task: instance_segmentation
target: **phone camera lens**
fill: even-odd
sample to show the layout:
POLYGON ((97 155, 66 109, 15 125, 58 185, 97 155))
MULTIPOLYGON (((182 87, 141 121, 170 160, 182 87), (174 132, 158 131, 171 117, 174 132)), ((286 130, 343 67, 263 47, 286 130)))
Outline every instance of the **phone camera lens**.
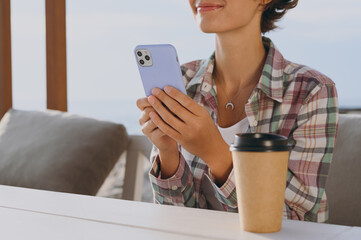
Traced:
POLYGON ((139 61, 141 65, 144 65, 145 61, 144 63, 144 60, 141 60, 139 61))
POLYGON ((142 52, 140 51, 138 51, 137 54, 140 58, 142 56, 142 52))
POLYGON ((151 58, 147 55, 146 54, 145 58, 148 62, 150 59, 151 58))

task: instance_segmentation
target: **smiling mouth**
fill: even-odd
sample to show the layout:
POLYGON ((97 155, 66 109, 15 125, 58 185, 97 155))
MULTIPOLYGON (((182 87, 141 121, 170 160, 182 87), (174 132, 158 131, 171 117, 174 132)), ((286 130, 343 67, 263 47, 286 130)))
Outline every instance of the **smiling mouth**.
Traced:
POLYGON ((223 6, 219 5, 211 5, 203 4, 201 5, 202 4, 196 6, 196 8, 198 13, 204 13, 209 12, 223 8, 223 6))

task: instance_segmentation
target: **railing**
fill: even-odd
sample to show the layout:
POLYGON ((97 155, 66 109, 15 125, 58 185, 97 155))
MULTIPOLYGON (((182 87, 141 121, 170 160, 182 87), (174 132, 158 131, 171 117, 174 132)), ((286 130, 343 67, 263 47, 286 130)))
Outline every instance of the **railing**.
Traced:
POLYGON ((67 73, 66 50, 66 0, 46 0, 46 36, 47 80, 47 108, 56 110, 67 111, 67 73))
POLYGON ((11 40, 10 9, 10 0, 0 0, 0 120, 8 109, 12 108, 12 86, 11 65, 11 40))
MULTIPOLYGON (((67 75, 66 52, 66 0, 46 0, 46 42, 47 86, 47 108, 62 111, 67 111, 67 75)), ((11 57, 11 17, 10 0, 0 0, 0 119, 12 106, 12 90, 11 57)))
POLYGON ((343 114, 354 113, 361 114, 361 108, 340 108, 339 111, 339 113, 343 114))

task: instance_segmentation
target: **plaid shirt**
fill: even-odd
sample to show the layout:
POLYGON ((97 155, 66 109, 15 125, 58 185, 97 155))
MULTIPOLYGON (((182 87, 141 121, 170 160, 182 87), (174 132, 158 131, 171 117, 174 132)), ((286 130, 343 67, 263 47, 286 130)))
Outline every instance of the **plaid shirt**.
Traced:
MULTIPOLYGON (((335 85, 328 77, 308 67, 293 63, 285 59, 270 40, 264 37, 263 42, 268 53, 260 80, 245 106, 247 116, 250 126, 247 132, 273 133, 280 134, 289 138, 294 144, 289 157, 287 180, 285 195, 284 218, 320 222, 326 222, 328 218, 328 211, 326 199, 325 186, 330 165, 335 141, 338 122, 338 103, 335 85)), ((232 169, 226 182, 220 187, 216 185, 210 176, 208 167, 204 161, 198 157, 191 154, 179 145, 180 166, 174 175, 168 179, 160 179, 160 164, 158 154, 158 150, 154 147, 151 155, 152 167, 149 174, 154 193, 154 199, 155 203, 192 207, 214 209, 232 212, 237 212, 237 204, 234 174, 232 169)), ((217 104, 216 89, 212 75, 214 64, 214 53, 209 59, 195 61, 182 65, 182 71, 188 95, 201 105, 207 109, 216 124, 217 120, 217 104)))

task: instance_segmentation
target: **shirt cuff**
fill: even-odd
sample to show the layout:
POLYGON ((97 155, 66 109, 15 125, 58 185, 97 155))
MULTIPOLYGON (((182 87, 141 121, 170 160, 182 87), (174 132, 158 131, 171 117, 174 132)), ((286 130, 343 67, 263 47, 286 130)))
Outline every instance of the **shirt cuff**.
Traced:
POLYGON ((232 169, 226 181, 223 185, 219 187, 215 182, 214 179, 208 170, 207 174, 205 174, 206 176, 212 184, 212 185, 216 192, 216 196, 219 201, 223 204, 227 206, 226 208, 230 207, 234 209, 235 208, 237 208, 237 199, 236 194, 235 177, 234 170, 232 169))
POLYGON ((166 179, 162 179, 161 176, 161 166, 159 158, 159 154, 153 162, 153 165, 149 173, 151 183, 152 183, 154 191, 162 195, 169 195, 173 196, 176 195, 180 195, 186 185, 182 182, 186 183, 188 178, 185 173, 188 167, 184 158, 180 153, 180 160, 178 168, 174 175, 166 179), (186 180, 185 182, 183 181, 186 180))

